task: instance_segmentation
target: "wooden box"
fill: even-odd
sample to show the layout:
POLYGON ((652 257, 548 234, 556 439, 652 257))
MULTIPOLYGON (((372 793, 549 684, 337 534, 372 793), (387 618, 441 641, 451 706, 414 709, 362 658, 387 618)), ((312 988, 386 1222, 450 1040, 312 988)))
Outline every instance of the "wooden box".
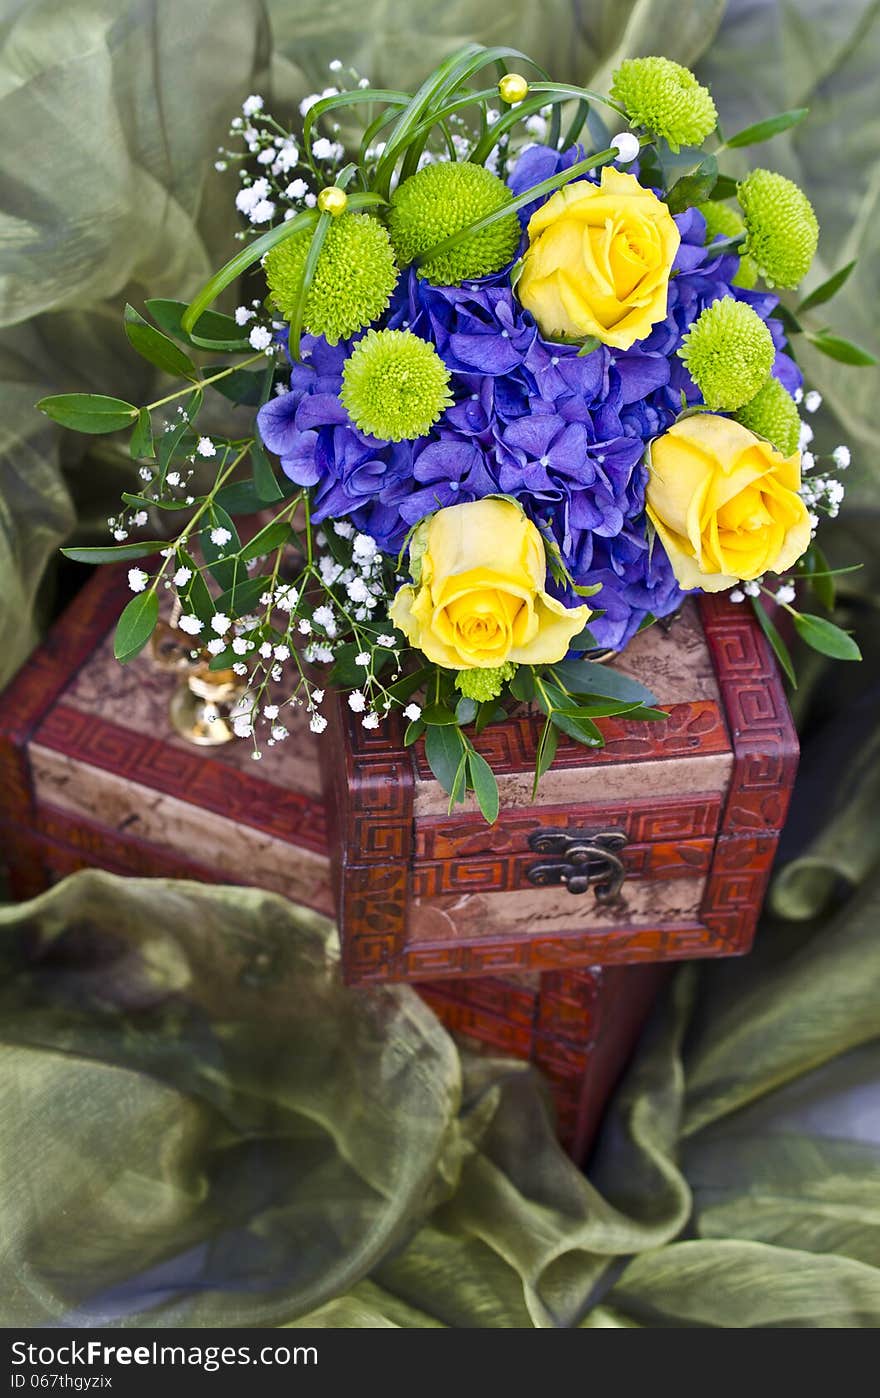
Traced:
MULTIPOLYGON (((173 877, 260 886, 333 916, 334 898, 316 740, 301 720, 290 719, 291 738, 258 764, 244 742, 212 748, 195 748, 172 732, 167 710, 179 677, 157 668, 146 654, 124 669, 112 658, 112 629, 128 594, 124 570, 104 569, 95 574, 3 695, 0 711, 0 856, 14 897, 33 897, 60 877, 90 866, 143 877, 173 877)), ((511 1055, 538 1065, 550 1082, 563 1143, 579 1161, 585 1157, 609 1094, 621 1072, 666 971, 663 966, 645 965, 506 977, 449 978, 415 986, 449 1030, 471 1048, 511 1055)))
POLYGON ((600 719, 607 744, 597 751, 560 736, 556 761, 531 799, 535 749, 544 719, 525 712, 489 729, 475 742, 500 781, 501 815, 489 828, 473 804, 448 812, 448 799, 428 768, 422 741, 407 750, 396 719, 368 731, 342 701, 335 704, 336 741, 322 748, 329 811, 338 831, 333 841, 344 971, 350 983, 511 974, 744 953, 751 944, 797 766, 797 740, 772 654, 749 608, 708 596, 690 600, 669 627, 656 625, 641 633, 612 665, 649 686, 669 718, 652 724, 600 719))

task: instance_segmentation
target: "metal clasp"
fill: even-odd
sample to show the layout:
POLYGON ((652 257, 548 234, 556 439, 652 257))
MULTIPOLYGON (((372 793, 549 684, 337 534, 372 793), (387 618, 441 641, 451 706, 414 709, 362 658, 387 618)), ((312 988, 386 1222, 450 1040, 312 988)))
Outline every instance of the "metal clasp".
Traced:
POLYGON ((526 875, 530 882, 540 887, 563 883, 571 894, 583 894, 592 885, 597 902, 609 902, 617 897, 626 876, 626 870, 619 856, 628 841, 622 831, 597 832, 584 830, 540 829, 529 835, 528 846, 537 853, 557 856, 552 860, 539 862, 527 868, 526 875))

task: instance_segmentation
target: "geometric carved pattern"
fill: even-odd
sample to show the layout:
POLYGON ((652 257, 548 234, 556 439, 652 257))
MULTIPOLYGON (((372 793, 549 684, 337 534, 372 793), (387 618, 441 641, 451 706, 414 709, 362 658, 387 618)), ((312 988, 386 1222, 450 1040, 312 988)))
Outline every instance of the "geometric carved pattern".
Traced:
POLYGON ((749 609, 726 601, 720 593, 700 596, 701 621, 718 678, 734 753, 734 764, 721 828, 724 833, 780 831, 785 821, 798 762, 798 742, 779 672, 771 650, 749 609))
MULTIPOLYGON (((422 899, 455 892, 468 893, 531 888, 526 871, 542 861, 542 857, 531 851, 525 854, 440 860, 416 863, 412 873, 411 894, 413 898, 422 899)), ((676 878, 705 876, 711 865, 715 840, 710 838, 676 843, 630 844, 620 854, 628 880, 645 879, 660 881, 676 878)))

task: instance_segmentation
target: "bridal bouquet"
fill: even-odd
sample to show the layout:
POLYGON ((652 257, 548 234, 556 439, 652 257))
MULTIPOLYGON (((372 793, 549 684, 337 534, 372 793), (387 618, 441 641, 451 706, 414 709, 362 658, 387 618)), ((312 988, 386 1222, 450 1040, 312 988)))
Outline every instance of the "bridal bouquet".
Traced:
POLYGON ((686 69, 660 56, 625 60, 606 95, 555 81, 517 50, 470 46, 446 60, 414 94, 378 88, 334 62, 332 87, 303 101, 295 132, 272 118, 259 95, 247 98, 216 167, 239 169, 240 250, 189 304, 161 299, 125 309, 125 332, 134 349, 181 384, 144 407, 96 394, 59 394, 38 405, 55 421, 87 433, 128 432, 139 481, 110 523, 113 546, 65 550, 81 561, 129 560, 132 596, 117 625, 115 652, 124 663, 144 648, 158 620, 160 589, 176 593, 175 623, 216 670, 233 670, 248 687, 233 716, 236 734, 254 743, 254 758, 286 737, 285 708, 304 705, 315 733, 325 729, 326 689, 335 687, 368 729, 400 710, 453 803, 473 789, 487 820, 498 814, 497 784, 473 737, 522 702, 546 715, 535 779, 552 763, 559 730, 590 746, 603 742, 596 718, 663 719, 646 690, 589 658, 625 646, 638 630, 674 612, 690 590, 721 591, 752 608, 791 679, 792 660, 764 602, 785 610, 801 639, 832 657, 858 659, 856 643, 825 615, 797 610, 794 599, 809 588, 825 613, 833 606, 833 576, 815 539, 821 515, 837 515, 849 453, 842 445, 825 461, 809 451, 817 392, 805 392, 792 347, 801 336, 832 357, 858 366, 873 359, 810 317, 846 280, 851 264, 796 301, 818 245, 818 223, 806 195, 783 175, 758 167, 737 181, 722 170, 726 151, 756 145, 802 120, 805 110, 789 111, 725 138, 709 91, 686 69), (209 388, 237 405, 230 434, 208 430, 201 415, 209 388), (210 309, 217 296, 250 269, 252 277, 233 316, 210 309))

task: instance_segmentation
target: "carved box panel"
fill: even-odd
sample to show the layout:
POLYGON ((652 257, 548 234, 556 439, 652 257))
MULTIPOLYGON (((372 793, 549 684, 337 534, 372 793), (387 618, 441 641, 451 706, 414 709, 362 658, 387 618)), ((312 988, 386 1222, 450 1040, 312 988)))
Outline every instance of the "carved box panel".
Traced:
POLYGON ((637 637, 612 665, 650 686, 667 717, 663 722, 635 723, 619 717, 600 720, 606 746, 596 751, 561 737, 555 762, 532 800, 532 770, 544 716, 521 712, 487 730, 475 743, 497 774, 502 808, 497 823, 487 827, 472 799, 449 812, 447 796, 431 773, 421 740, 409 750, 402 743, 403 726, 389 719, 380 730, 366 730, 344 704, 336 703, 334 741, 321 749, 329 817, 335 822, 335 876, 344 970, 351 983, 513 974, 744 953, 751 942, 797 766, 797 741, 773 657, 750 611, 715 596, 690 601, 670 626, 656 625, 637 637))

